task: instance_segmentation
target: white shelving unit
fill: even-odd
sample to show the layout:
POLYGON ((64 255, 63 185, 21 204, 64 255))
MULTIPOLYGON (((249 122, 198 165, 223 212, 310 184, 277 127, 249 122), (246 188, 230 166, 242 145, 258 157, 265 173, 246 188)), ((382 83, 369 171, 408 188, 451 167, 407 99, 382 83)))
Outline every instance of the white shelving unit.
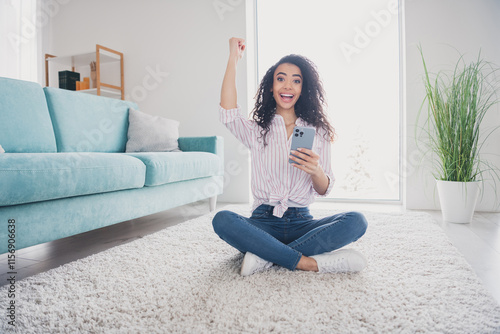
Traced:
POLYGON ((45 56, 46 72, 46 86, 49 86, 49 76, 50 68, 57 64, 58 67, 63 67, 74 71, 79 68, 86 67, 90 70, 90 63, 95 60, 96 64, 96 88, 93 88, 77 91, 80 92, 116 98, 120 98, 124 101, 124 92, 123 53, 108 48, 100 45, 96 45, 96 51, 88 53, 75 55, 57 57, 53 55, 47 54, 45 56), (101 66, 108 63, 120 63, 120 86, 107 83, 101 81, 101 66))

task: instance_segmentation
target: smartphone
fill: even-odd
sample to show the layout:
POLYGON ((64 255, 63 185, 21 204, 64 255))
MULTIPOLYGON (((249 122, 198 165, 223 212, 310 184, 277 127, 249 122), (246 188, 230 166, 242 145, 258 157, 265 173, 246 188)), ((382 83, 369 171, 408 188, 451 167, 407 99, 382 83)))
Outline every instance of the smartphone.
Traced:
MULTIPOLYGON (((303 148, 312 149, 316 130, 314 127, 295 126, 292 135, 291 151, 293 150, 297 150, 297 148, 303 148)), ((289 158, 289 163, 298 163, 290 159, 289 158)), ((292 155, 294 154, 289 153, 292 155)))

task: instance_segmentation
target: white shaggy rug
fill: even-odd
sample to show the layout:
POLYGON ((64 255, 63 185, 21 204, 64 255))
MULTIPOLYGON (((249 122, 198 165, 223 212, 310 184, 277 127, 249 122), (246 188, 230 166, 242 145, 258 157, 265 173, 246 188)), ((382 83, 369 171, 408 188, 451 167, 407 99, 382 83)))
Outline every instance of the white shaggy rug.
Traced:
MULTIPOLYGON (((212 213, 172 227, 135 241, 17 282, 16 309, 17 329, 19 333, 284 333, 493 333, 500 332, 500 307, 485 290, 470 267, 429 215, 421 213, 365 213, 370 226, 364 237, 348 247, 359 250, 368 258, 369 266, 358 274, 321 274, 287 270, 274 265, 269 271, 243 278, 239 274, 242 256, 215 235, 211 225, 212 213)), ((5 320, 7 297, 6 287, 1 287, 0 292, 2 315, 0 332, 6 332, 9 327, 5 320)), ((248 207, 232 206, 227 208, 247 215, 248 207)), ((334 211, 314 210, 314 217, 330 215, 334 211)))

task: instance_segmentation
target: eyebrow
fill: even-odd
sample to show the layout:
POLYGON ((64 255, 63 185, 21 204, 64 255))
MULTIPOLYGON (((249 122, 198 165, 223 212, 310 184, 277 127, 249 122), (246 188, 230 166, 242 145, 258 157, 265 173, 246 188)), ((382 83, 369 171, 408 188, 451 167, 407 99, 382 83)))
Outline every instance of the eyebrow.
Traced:
MULTIPOLYGON (((301 78, 302 80, 302 76, 299 74, 294 74, 291 76, 297 76, 301 78)), ((281 74, 287 76, 287 74, 283 72, 279 72, 278 74, 277 72, 277 75, 281 74)))

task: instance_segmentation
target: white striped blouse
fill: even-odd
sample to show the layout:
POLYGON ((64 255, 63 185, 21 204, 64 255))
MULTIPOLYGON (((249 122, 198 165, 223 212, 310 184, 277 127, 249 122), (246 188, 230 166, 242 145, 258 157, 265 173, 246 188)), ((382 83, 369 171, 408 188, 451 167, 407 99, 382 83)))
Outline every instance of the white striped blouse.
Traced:
MULTIPOLYGON (((273 215, 281 218, 288 207, 305 207, 313 202, 316 196, 324 197, 328 195, 333 187, 334 179, 331 167, 331 143, 323 138, 324 129, 317 130, 313 146, 313 151, 320 156, 319 163, 330 181, 325 194, 319 195, 314 189, 310 175, 305 172, 290 165, 289 156, 291 145, 291 136, 287 139, 287 132, 284 120, 280 115, 276 114, 270 125, 270 130, 265 138, 268 146, 264 147, 260 132, 261 128, 256 122, 242 115, 240 106, 228 110, 220 107, 220 120, 228 129, 234 135, 251 151, 251 187, 254 200, 252 210, 263 204, 274 206, 273 215)), ((297 126, 311 126, 299 117, 296 121, 297 126)))

